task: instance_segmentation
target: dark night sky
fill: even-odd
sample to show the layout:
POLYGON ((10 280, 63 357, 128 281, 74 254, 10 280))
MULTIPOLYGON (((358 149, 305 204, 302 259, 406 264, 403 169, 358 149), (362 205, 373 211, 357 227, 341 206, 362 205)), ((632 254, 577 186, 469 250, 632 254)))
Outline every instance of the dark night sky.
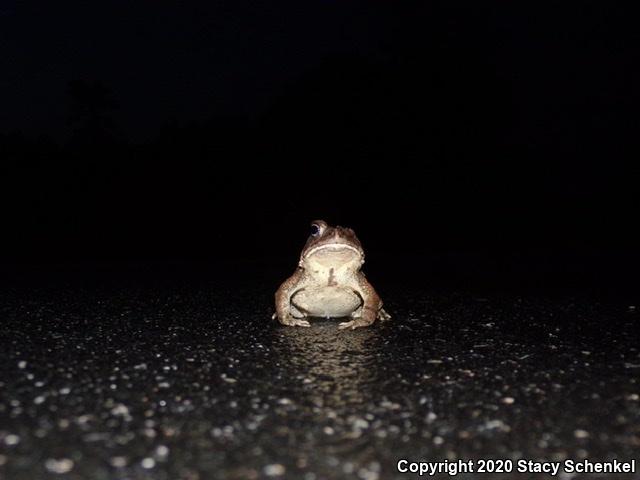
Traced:
POLYGON ((385 53, 380 50, 393 34, 383 8, 372 3, 331 1, 302 4, 298 2, 260 3, 240 0, 229 2, 112 2, 101 4, 78 2, 64 4, 43 2, 5 2, 1 12, 3 54, 1 59, 3 99, 1 130, 19 129, 62 135, 66 116, 66 85, 72 79, 99 79, 110 87, 121 107, 118 118, 131 136, 137 139, 156 134, 162 122, 174 119, 179 121, 202 120, 213 112, 254 116, 260 114, 287 85, 323 59, 337 53, 355 53, 374 56, 385 53))
POLYGON ((239 256, 294 257, 305 238, 308 221, 317 217, 353 226, 373 252, 415 252, 424 255, 452 253, 549 261, 551 271, 569 256, 577 263, 595 258, 619 272, 636 266, 638 237, 630 226, 637 216, 637 153, 639 97, 638 33, 633 16, 619 6, 597 2, 565 2, 553 5, 493 2, 293 2, 261 3, 236 0, 232 2, 110 2, 106 3, 4 2, 0 10, 0 154, 6 157, 0 172, 4 227, 2 257, 5 261, 36 260, 231 258, 239 256))
MULTIPOLYGON (((120 107, 116 117, 128 134, 137 139, 156 134, 161 122, 201 120, 215 112, 257 116, 302 75, 336 54, 351 54, 390 63, 399 59, 422 63, 421 68, 438 67, 436 56, 450 54, 471 56, 494 69, 510 86, 515 108, 525 109, 529 122, 542 121, 552 107, 557 115, 581 102, 607 104, 613 108, 624 108, 637 83, 636 60, 637 34, 625 9, 596 2, 569 3, 552 7, 535 4, 514 6, 490 2, 480 7, 472 2, 407 2, 397 6, 384 2, 293 2, 263 3, 238 0, 231 2, 110 2, 106 4, 79 2, 4 2, 0 13, 1 35, 2 106, 0 129, 64 135, 67 110, 67 83, 75 79, 97 79, 108 85, 120 107)), ((449 65, 463 70, 468 58, 460 57, 461 65, 449 65)), ((443 75, 434 68, 432 75, 443 75)))

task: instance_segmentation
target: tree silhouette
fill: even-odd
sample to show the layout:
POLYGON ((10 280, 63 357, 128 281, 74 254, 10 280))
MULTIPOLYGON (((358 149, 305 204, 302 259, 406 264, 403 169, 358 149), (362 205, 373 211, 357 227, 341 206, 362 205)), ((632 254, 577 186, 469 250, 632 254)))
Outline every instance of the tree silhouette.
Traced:
POLYGON ((113 144, 117 138, 116 126, 112 116, 118 105, 114 99, 111 90, 99 80, 73 80, 68 84, 69 106, 69 117, 68 122, 72 129, 72 141, 74 145, 88 147, 92 146, 113 144))

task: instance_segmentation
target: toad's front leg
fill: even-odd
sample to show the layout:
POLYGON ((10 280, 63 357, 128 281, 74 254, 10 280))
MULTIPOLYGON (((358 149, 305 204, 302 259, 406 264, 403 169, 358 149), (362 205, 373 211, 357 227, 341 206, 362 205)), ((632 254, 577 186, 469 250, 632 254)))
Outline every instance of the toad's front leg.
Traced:
POLYGON ((338 327, 340 329, 353 329, 371 325, 377 318, 382 307, 382 301, 371 284, 366 279, 363 275, 359 275, 357 278, 356 290, 363 300, 363 304, 359 316, 355 317, 350 321, 340 323, 338 327))
POLYGON ((302 317, 302 318, 293 317, 292 312, 291 297, 295 291, 299 290, 299 286, 302 279, 302 272, 299 268, 292 276, 285 280, 276 292, 275 296, 276 312, 274 316, 276 316, 281 324, 289 326, 296 326, 309 327, 310 323, 302 317))

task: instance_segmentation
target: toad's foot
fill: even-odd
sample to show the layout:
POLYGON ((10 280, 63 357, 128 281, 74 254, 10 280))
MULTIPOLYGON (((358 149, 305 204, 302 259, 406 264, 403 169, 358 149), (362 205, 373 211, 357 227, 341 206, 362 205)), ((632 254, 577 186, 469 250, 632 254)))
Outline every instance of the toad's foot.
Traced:
POLYGON ((283 318, 278 317, 278 319, 282 325, 291 326, 310 327, 311 326, 309 322, 308 321, 301 318, 296 318, 292 316, 288 315, 283 318))
POLYGON ((391 319, 392 318, 390 314, 386 312, 383 308, 380 308, 379 312, 378 310, 377 318, 382 321, 386 321, 391 319))
POLYGON ((353 330, 357 328, 367 326, 371 324, 372 323, 362 318, 356 318, 348 322, 345 322, 339 323, 338 327, 340 330, 351 329, 353 330))

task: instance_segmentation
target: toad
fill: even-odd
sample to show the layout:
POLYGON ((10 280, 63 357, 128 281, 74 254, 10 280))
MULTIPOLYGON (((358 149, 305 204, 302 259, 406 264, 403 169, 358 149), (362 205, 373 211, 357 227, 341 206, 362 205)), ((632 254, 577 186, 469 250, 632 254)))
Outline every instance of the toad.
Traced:
POLYGON ((278 319, 283 325, 309 327, 310 323, 307 319, 311 317, 338 318, 349 318, 349 320, 338 324, 340 329, 353 329, 370 325, 377 319, 386 320, 391 317, 382 307, 382 301, 361 270, 364 259, 364 252, 360 242, 352 229, 338 226, 332 227, 322 220, 317 220, 311 223, 311 233, 301 253, 297 269, 280 287, 275 294, 276 312, 273 317, 278 319))

